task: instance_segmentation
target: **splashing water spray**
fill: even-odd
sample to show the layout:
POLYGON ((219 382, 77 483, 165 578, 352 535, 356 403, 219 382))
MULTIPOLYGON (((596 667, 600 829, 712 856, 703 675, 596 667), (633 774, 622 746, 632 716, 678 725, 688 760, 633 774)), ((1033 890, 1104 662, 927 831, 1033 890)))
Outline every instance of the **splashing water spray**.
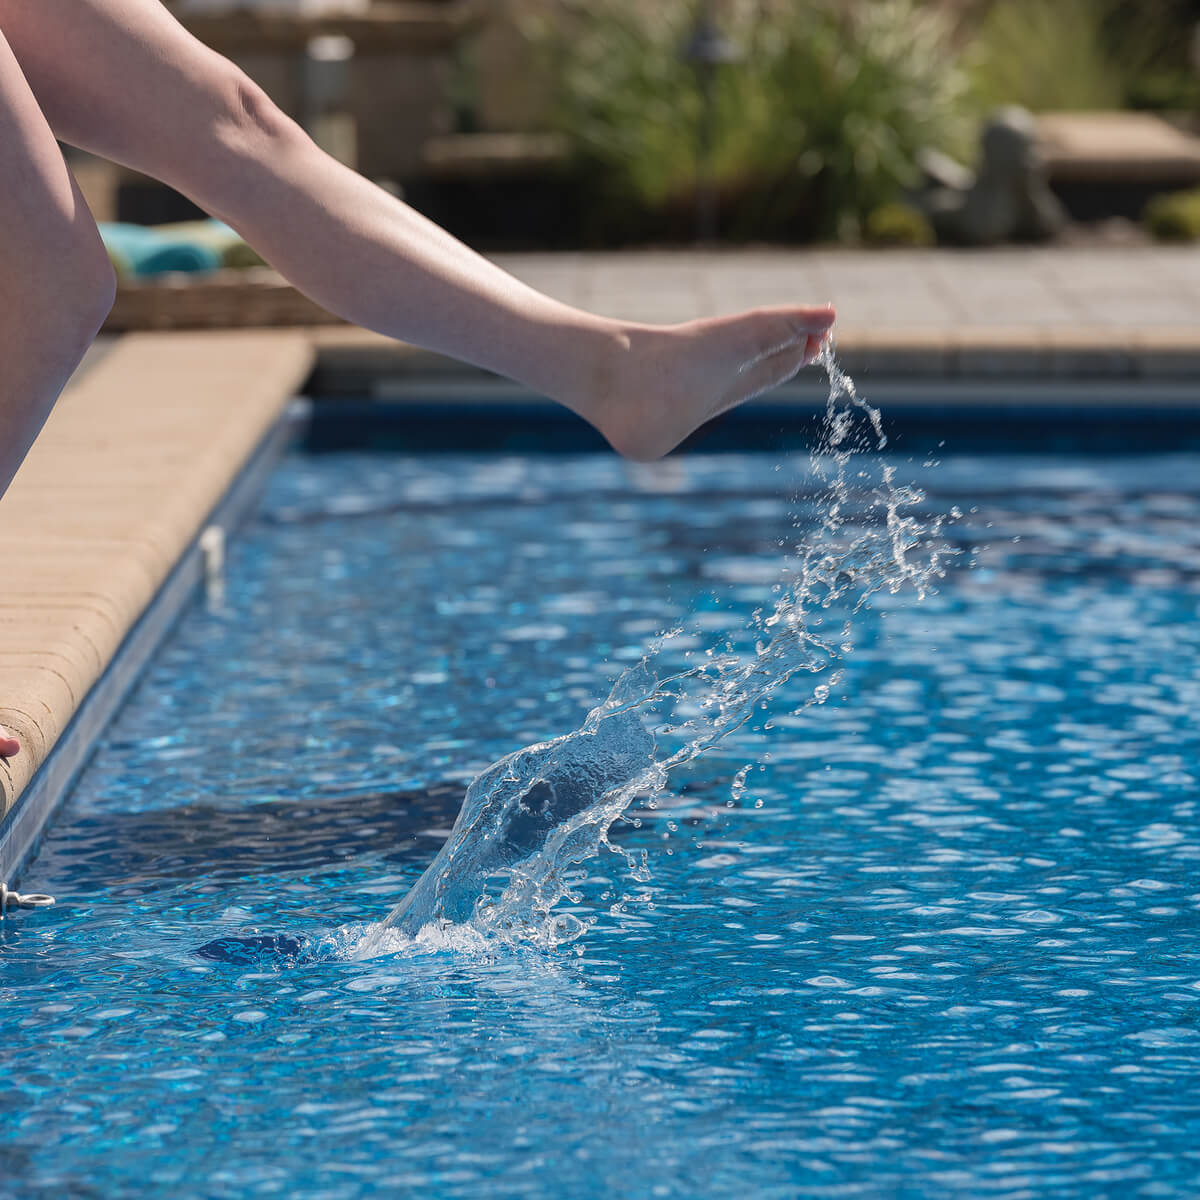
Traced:
POLYGON ((763 709, 789 681, 802 672, 822 677, 794 712, 825 701, 838 680, 836 664, 852 650, 853 617, 880 589, 895 593, 908 583, 922 598, 953 552, 940 539, 946 515, 922 519, 913 510, 926 499, 918 488, 896 485, 894 467, 864 456, 887 446, 879 411, 862 399, 826 341, 819 360, 830 382, 825 416, 809 467, 821 485, 817 525, 806 530, 785 566, 784 580, 769 611, 756 611, 749 627, 757 642, 753 653, 708 650, 703 662, 684 671, 659 674, 660 659, 674 634, 666 634, 638 664, 620 675, 606 700, 591 711, 575 732, 522 749, 497 761, 471 782, 452 833, 429 868, 390 915, 364 938, 357 951, 361 957, 387 950, 398 933, 412 939, 425 930, 469 923, 481 933, 551 948, 580 936, 588 926, 576 917, 551 911, 570 891, 570 870, 605 846, 625 856, 635 879, 647 880, 646 864, 609 842, 609 830, 636 797, 654 799, 665 790, 671 770, 700 756, 763 709), (496 898, 486 892, 490 877, 507 871, 507 884, 496 898), (696 714, 675 725, 669 715, 678 705, 696 714))

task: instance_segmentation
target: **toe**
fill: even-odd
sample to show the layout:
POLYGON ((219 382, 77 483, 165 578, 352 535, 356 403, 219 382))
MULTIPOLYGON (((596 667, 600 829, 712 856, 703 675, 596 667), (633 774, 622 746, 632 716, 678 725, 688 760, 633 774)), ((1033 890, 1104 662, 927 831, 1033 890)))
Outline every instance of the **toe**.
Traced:
POLYGON ((9 757, 17 754, 20 749, 20 744, 17 739, 13 737, 2 727, 0 727, 0 757, 9 757))
POLYGON ((831 303, 830 305, 797 307, 775 310, 781 315, 791 331, 792 340, 797 341, 809 336, 815 336, 819 339, 827 334, 834 324, 835 311, 831 303))
POLYGON ((744 337, 743 354, 748 361, 755 361, 772 355, 814 336, 819 339, 828 333, 833 324, 835 315, 832 305, 813 307, 783 307, 758 309, 738 320, 744 337))

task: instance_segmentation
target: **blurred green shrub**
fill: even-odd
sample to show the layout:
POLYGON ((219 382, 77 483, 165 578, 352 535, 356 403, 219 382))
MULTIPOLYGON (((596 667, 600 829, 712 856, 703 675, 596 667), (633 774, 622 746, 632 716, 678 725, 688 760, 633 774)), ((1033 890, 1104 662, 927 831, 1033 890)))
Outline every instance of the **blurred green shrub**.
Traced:
POLYGON ((934 244, 936 240, 935 232, 929 221, 921 212, 909 205, 899 202, 891 202, 879 206, 867 216, 864 233, 866 241, 874 245, 920 247, 934 244))
POLYGON ((1127 97, 1128 106, 1134 109, 1162 112, 1194 112, 1200 109, 1200 80, 1193 72, 1176 69, 1149 69, 1134 78, 1130 84, 1127 97))
MULTIPOLYGON (((743 0, 728 5, 722 29, 742 51, 742 61, 716 70, 710 168, 721 202, 723 232, 732 238, 858 238, 868 213, 897 196, 916 177, 915 156, 923 146, 959 147, 965 84, 950 47, 947 27, 937 11, 912 0, 743 0)), ((591 175, 600 236, 637 235, 636 222, 656 224, 651 233, 688 236, 704 113, 696 73, 681 57, 696 14, 692 0, 562 0, 556 19, 533 24, 531 31, 556 82, 555 126, 568 137, 580 168, 591 175)))
POLYGON ((974 98, 981 110, 1015 103, 1034 111, 1123 109, 1140 99, 1149 100, 1167 77, 1176 84, 1187 76, 1185 22, 1173 0, 990 0, 973 31, 964 57, 974 98))
POLYGON ((1143 223, 1148 232, 1158 241, 1187 242, 1200 240, 1200 188, 1186 191, 1167 193, 1155 197, 1147 204, 1143 217, 1143 223))

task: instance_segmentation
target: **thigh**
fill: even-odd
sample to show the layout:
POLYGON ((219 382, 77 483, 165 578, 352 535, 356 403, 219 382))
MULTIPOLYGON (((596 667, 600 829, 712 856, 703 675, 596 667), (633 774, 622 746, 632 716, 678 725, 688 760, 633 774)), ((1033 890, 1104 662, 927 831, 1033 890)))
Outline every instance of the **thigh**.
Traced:
MULTIPOLYGON (((9 331, 26 314, 36 320, 43 303, 53 304, 60 267, 73 257, 95 253, 100 242, 96 228, 48 124, 2 31, 0 31, 0 265, 0 313, 9 331)), ((79 273, 70 270, 62 280, 64 285, 76 283, 79 273)), ((0 331, 0 348, 8 340, 0 331)))
POLYGON ((234 65, 189 34, 159 0, 0 0, 0 24, 52 129, 61 140, 158 177, 184 162, 185 172, 202 174, 215 154, 214 139, 222 116, 237 111, 242 74, 234 65))
POLYGON ((0 32, 0 496, 4 492, 53 403, 103 319, 112 298, 113 273, 94 222, 4 35, 0 32))

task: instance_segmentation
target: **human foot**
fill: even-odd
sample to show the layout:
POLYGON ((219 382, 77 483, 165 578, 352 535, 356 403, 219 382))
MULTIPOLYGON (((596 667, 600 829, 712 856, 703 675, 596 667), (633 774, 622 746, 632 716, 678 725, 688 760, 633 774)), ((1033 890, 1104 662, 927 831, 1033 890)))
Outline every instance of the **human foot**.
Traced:
POLYGON ((573 406, 594 424, 620 454, 642 461, 661 458, 704 422, 788 380, 816 358, 836 316, 832 306, 763 308, 730 317, 700 320, 673 326, 627 325, 619 328, 613 360, 598 374, 596 394, 573 406))
POLYGON ((20 745, 16 738, 12 737, 5 728, 0 727, 0 757, 9 757, 19 753, 20 745))

